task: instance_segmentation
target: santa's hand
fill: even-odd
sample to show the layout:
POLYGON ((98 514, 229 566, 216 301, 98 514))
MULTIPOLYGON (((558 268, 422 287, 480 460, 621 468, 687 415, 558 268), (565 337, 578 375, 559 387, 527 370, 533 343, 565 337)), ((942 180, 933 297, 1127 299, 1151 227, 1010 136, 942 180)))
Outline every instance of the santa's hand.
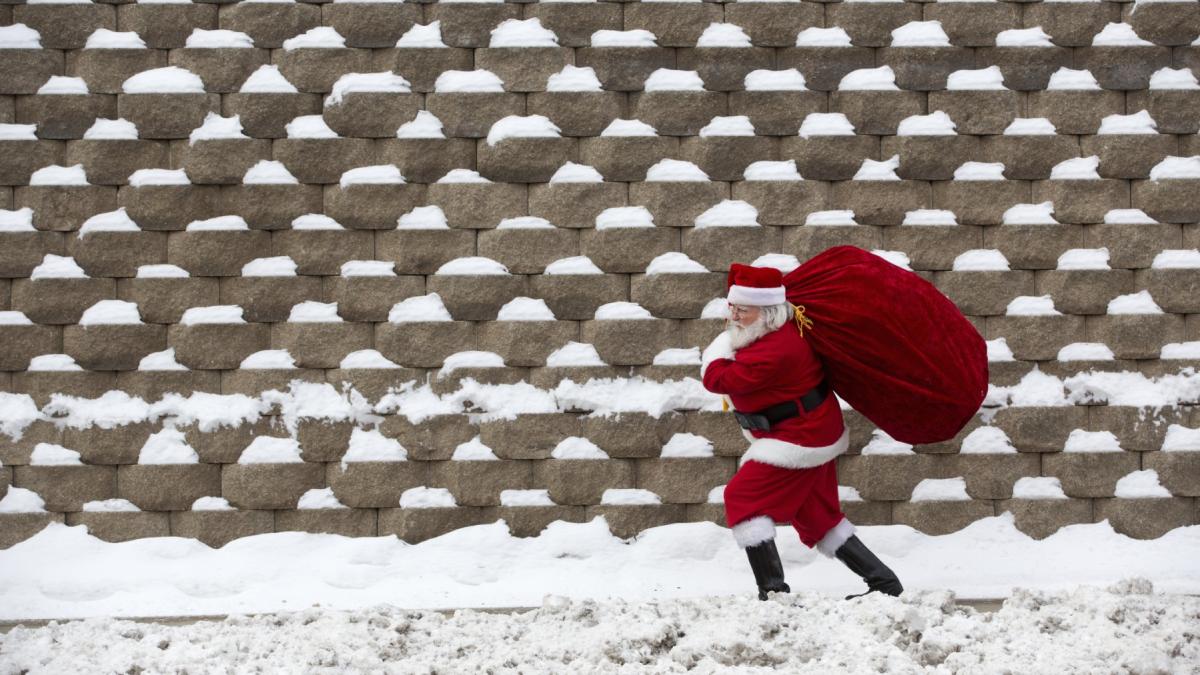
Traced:
POLYGON ((731 338, 728 332, 723 330, 704 350, 702 354, 701 376, 703 376, 709 364, 718 359, 732 359, 734 355, 731 338))

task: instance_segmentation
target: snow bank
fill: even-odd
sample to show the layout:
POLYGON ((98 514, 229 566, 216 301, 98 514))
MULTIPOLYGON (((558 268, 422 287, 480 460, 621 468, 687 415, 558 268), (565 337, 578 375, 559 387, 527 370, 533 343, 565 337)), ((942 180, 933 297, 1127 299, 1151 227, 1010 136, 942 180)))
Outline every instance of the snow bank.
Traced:
POLYGON ((1015 118, 1003 131, 1003 135, 1055 135, 1057 132, 1053 124, 1047 118, 1015 118))
POLYGON ((642 29, 624 31, 612 30, 597 30, 590 36, 590 46, 595 47, 615 47, 638 48, 657 47, 656 37, 652 32, 642 29))
POLYGON ((249 76, 239 89, 239 93, 298 93, 298 89, 284 77, 276 65, 262 65, 249 76))
POLYGON ((297 264, 288 256, 275 256, 264 258, 257 258, 243 265, 240 276, 247 277, 291 277, 296 276, 297 264))
POLYGON ((324 103, 325 107, 341 104, 347 94, 362 92, 393 93, 411 93, 410 83, 403 77, 390 71, 372 73, 348 73, 338 78, 324 103))
POLYGON ((415 24, 398 39, 395 47, 400 48, 446 48, 447 46, 442 40, 440 28, 440 21, 433 21, 429 24, 415 24))
POLYGON ((431 321, 449 321, 453 320, 437 292, 421 296, 414 296, 397 303, 390 309, 388 317, 389 323, 397 323, 431 321))
POLYGON ((565 65, 563 69, 557 73, 552 74, 548 77, 546 90, 550 92, 597 92, 602 91, 602 84, 592 67, 578 67, 571 65, 565 65))
POLYGON ((141 228, 129 218, 125 206, 115 211, 97 214, 85 220, 78 230, 79 237, 83 238, 92 233, 101 232, 139 232, 141 228))
POLYGON ((448 70, 441 73, 435 81, 435 93, 470 93, 503 92, 503 81, 491 71, 481 70, 466 71, 448 70))
POLYGON ((649 275, 660 274, 677 274, 706 273, 710 272, 703 265, 681 252, 668 252, 655 257, 648 265, 645 270, 645 274, 649 275))
POLYGON ((494 123, 489 130, 487 137, 488 146, 493 146, 508 138, 558 138, 561 134, 561 129, 546 117, 541 115, 517 116, 511 115, 503 118, 494 123))
POLYGON ((490 41, 488 46, 492 48, 514 47, 518 48, 539 47, 558 47, 558 39, 554 32, 544 27, 537 17, 525 20, 507 19, 503 21, 490 31, 490 41))
POLYGON ((660 68, 652 72, 643 83, 644 92, 665 91, 704 91, 703 81, 695 70, 679 70, 660 68))
POLYGON ((555 321, 555 316, 542 298, 517 297, 502 305, 498 313, 496 321, 555 321))
POLYGON ((622 119, 618 118, 613 120, 600 134, 601 137, 657 136, 657 131, 650 125, 635 119, 622 119))
POLYGON ((35 93, 39 95, 87 95, 89 91, 86 83, 82 78, 74 77, 52 75, 35 93))
POLYGON ((138 73, 125 80, 122 86, 122 91, 127 94, 152 93, 198 94, 205 93, 204 84, 200 77, 183 68, 175 66, 169 66, 143 71, 138 73))

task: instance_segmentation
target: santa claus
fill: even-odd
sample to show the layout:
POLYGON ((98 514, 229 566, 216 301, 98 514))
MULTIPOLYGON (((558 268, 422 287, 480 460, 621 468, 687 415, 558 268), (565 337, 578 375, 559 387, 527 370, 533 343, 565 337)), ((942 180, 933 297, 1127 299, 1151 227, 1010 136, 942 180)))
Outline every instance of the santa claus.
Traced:
POLYGON ((729 269, 727 297, 730 313, 727 329, 704 351, 701 370, 704 387, 725 397, 750 444, 739 469, 724 490, 726 518, 739 546, 746 550, 762 600, 772 592, 789 592, 775 543, 776 523, 790 523, 806 546, 838 559, 866 581, 869 590, 898 596, 903 589, 895 574, 855 536, 855 528, 840 510, 835 458, 848 448, 848 435, 836 397, 828 390, 821 363, 805 339, 805 331, 821 330, 805 316, 802 308, 788 304, 780 270, 735 264, 729 269))

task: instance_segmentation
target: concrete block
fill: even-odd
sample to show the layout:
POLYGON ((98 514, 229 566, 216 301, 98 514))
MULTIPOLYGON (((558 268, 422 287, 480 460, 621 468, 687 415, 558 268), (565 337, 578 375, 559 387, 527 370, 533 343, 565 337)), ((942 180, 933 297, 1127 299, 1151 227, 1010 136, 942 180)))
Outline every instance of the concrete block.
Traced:
POLYGON ((801 260, 805 260, 833 246, 842 245, 852 245, 869 250, 882 248, 882 237, 880 228, 860 225, 842 226, 827 226, 821 225, 784 228, 781 235, 781 248, 794 254, 801 260))
POLYGON ((162 324, 177 323, 186 309, 198 306, 208 306, 218 304, 218 280, 213 278, 190 277, 186 278, 122 278, 117 281, 117 298, 136 303, 143 320, 150 324, 162 324))
POLYGON ((204 496, 221 496, 220 466, 215 464, 171 464, 155 465, 136 464, 117 467, 116 486, 116 496, 130 501, 144 511, 187 511, 196 500, 204 496))
POLYGON ((1125 106, 1125 96, 1122 92, 1106 90, 1048 90, 1028 92, 1029 117, 1044 117, 1050 120, 1060 134, 1094 134, 1098 129, 1103 117, 1114 114, 1124 114, 1125 106))
POLYGON ((943 226, 939 225, 910 225, 882 228, 883 248, 887 250, 900 250, 908 255, 911 267, 915 270, 931 270, 946 271, 951 269, 955 258, 965 251, 982 247, 982 233, 979 227, 960 225, 943 226))
MULTIPOLYGON (((85 49, 68 51, 66 57, 66 71, 85 80, 90 92, 101 94, 120 94, 125 80, 142 71, 167 66, 167 52, 162 50, 134 48, 119 48, 117 49, 85 49)), ((40 83, 46 82, 44 77, 40 83)))
POLYGON ((273 249, 276 255, 290 256, 297 264, 297 272, 302 275, 337 275, 343 263, 353 260, 367 260, 373 257, 373 235, 370 231, 356 230, 305 230, 287 229, 272 233, 273 249))
POLYGON ((727 183, 708 181, 655 181, 632 183, 629 188, 629 201, 647 208, 652 213, 656 227, 667 227, 684 228, 692 226, 696 218, 713 206, 730 197, 730 189, 727 183))
MULTIPOLYGON (((151 434, 158 430, 158 425, 150 422, 127 423, 106 428, 98 426, 83 428, 65 427, 63 434, 63 446, 79 451, 83 463, 93 465, 120 465, 136 463, 140 450, 151 434)), ((114 490, 116 490, 115 473, 112 477, 114 490)))
POLYGON ((984 248, 999 249, 1014 269, 1056 269, 1058 257, 1069 249, 1083 247, 1083 227, 1076 225, 1047 224, 1017 225, 1009 224, 998 227, 983 229, 984 248))
POLYGON ((202 429, 198 423, 191 423, 179 427, 185 433, 185 440, 198 454, 201 462, 209 464, 231 464, 236 463, 242 452, 254 439, 260 436, 287 437, 288 433, 284 425, 275 418, 262 417, 252 422, 245 422, 236 426, 214 425, 210 429, 207 425, 202 429))
POLYGON ((707 90, 729 92, 744 89, 744 80, 747 74, 755 70, 772 69, 774 61, 773 50, 767 47, 704 47, 697 46, 677 49, 677 68, 683 70, 694 70, 699 74, 707 90))
POLYGON ((996 34, 1003 30, 1021 27, 1021 6, 1017 3, 962 2, 942 4, 932 3, 922 6, 924 20, 938 20, 953 45, 968 47, 985 47, 994 45, 996 34))
POLYGON ((273 59, 286 79, 295 85, 299 91, 310 93, 323 93, 331 91, 334 84, 341 76, 349 73, 366 72, 372 69, 372 51, 364 49, 342 48, 295 48, 275 52, 273 59))
POLYGON ((682 347, 677 321, 666 319, 610 319, 584 321, 581 325, 581 341, 593 344, 604 363, 616 365, 641 365, 650 364, 657 353, 667 348, 682 347))
POLYGON ((437 293, 452 316, 459 321, 485 321, 494 319, 502 306, 514 298, 527 295, 525 277, 520 275, 464 275, 436 274, 426 278, 428 291, 437 293))
POLYGON ((183 230, 189 222, 212 218, 219 215, 219 189, 215 186, 187 185, 149 186, 135 187, 124 185, 118 190, 117 205, 126 209, 128 216, 144 230, 183 230))
POLYGON ((480 422, 479 429, 481 442, 492 450, 503 460, 518 460, 549 459, 552 451, 565 438, 582 435, 581 419, 573 414, 556 413, 521 414, 512 419, 497 419, 480 422))
POLYGON ((1138 7, 1136 11, 1131 11, 1128 17, 1128 21, 1138 35, 1157 45, 1179 46, 1191 44, 1200 34, 1200 15, 1192 5, 1182 4, 1178 6, 1166 6, 1168 5, 1138 7))
POLYGON ((579 507, 552 505, 554 506, 502 506, 489 509, 487 519, 502 519, 507 523, 511 535, 517 537, 536 537, 552 523, 558 521, 581 523, 585 521, 585 508, 579 507))
POLYGON ((1200 269, 1148 269, 1140 273, 1140 286, 1149 290, 1156 303, 1168 313, 1187 314, 1200 313, 1200 269))
POLYGON ((829 209, 829 185, 823 182, 806 180, 798 181, 756 181, 736 181, 731 188, 733 200, 747 201, 758 210, 758 221, 764 225, 776 225, 789 226, 803 225, 808 214, 829 209))
POLYGON ((831 202, 853 211, 856 222, 868 225, 899 225, 907 212, 930 207, 933 201, 932 190, 926 182, 911 180, 853 180, 834 183, 831 187, 831 202))
POLYGON ((1172 51, 1169 47, 1153 45, 1143 46, 1082 46, 1074 49, 1075 68, 1090 70, 1102 88, 1114 90, 1139 90, 1147 88, 1152 74, 1162 68, 1171 66, 1172 51))
POLYGON ((630 95, 630 109, 631 117, 642 121, 655 128, 661 136, 694 136, 716 116, 728 115, 728 96, 725 92, 707 91, 654 91, 634 93, 630 95))
POLYGON ((817 91, 759 90, 747 91, 733 91, 729 95, 729 111, 731 115, 745 115, 749 117, 757 134, 765 136, 789 136, 795 134, 806 116, 815 112, 826 112, 828 105, 827 94, 817 91))
POLYGON ((166 348, 166 326, 152 324, 65 326, 63 336, 64 352, 72 356, 79 365, 88 370, 136 370, 141 359, 151 353, 161 351, 166 348))
POLYGON ((403 461, 399 462, 353 462, 341 464, 331 463, 326 466, 327 481, 340 502, 353 508, 386 508, 398 504, 400 496, 405 490, 428 484, 428 462, 403 461))
POLYGON ((378 67, 388 69, 401 75, 410 82, 413 91, 424 93, 432 92, 437 78, 441 73, 450 70, 473 70, 473 50, 462 48, 396 48, 376 51, 378 67))
POLYGON ((84 140, 70 141, 67 145, 67 165, 82 164, 90 183, 100 185, 125 185, 130 175, 139 168, 169 165, 167 142, 158 141, 138 140, 84 140))
POLYGON ((797 34, 802 30, 809 27, 819 27, 824 25, 824 11, 822 5, 817 3, 802 3, 798 5, 781 5, 766 3, 753 3, 737 4, 731 3, 725 6, 725 21, 742 27, 750 37, 753 45, 767 47, 792 47, 795 43, 797 34))
POLYGON ((1188 223, 1200 220, 1200 207, 1197 203, 1196 196, 1200 190, 1200 179, 1175 178, 1156 181, 1132 181, 1131 186, 1132 207, 1141 209, 1157 221, 1164 223, 1188 223))
POLYGON ((94 185, 43 185, 17 187, 14 191, 14 203, 19 208, 28 207, 34 209, 33 220, 34 227, 39 230, 62 231, 74 231, 91 216, 116 210, 116 187, 94 185))
POLYGON ((64 523, 65 519, 64 514, 46 513, 2 513, 0 517, 0 549, 5 549, 32 537, 43 530, 46 526, 53 522, 64 523))
POLYGON ((79 512, 66 514, 66 524, 71 526, 78 525, 86 526, 89 534, 102 540, 110 542, 120 542, 144 538, 170 536, 168 513, 132 512, 79 512))
POLYGON ((429 416, 418 422, 411 422, 403 415, 392 415, 385 418, 380 427, 380 431, 387 437, 396 439, 407 450, 409 459, 420 461, 449 460, 458 445, 468 442, 477 435, 478 431, 469 421, 466 414, 444 414, 429 416))
POLYGON ((222 96, 225 115, 238 115, 243 126, 243 132, 252 138, 282 139, 286 138, 286 125, 297 117, 322 113, 322 102, 320 94, 304 93, 229 93, 222 96))
POLYGON ((623 26, 622 8, 619 4, 597 3, 577 4, 555 3, 531 3, 524 8, 525 19, 538 18, 544 27, 554 32, 563 46, 573 48, 586 47, 590 45, 592 34, 598 30, 621 30, 623 26))
POLYGON ((853 523, 860 526, 889 525, 893 524, 892 513, 892 502, 875 502, 857 501, 855 502, 842 502, 840 507, 845 516, 853 523))
POLYGON ((180 145, 182 165, 187 173, 187 177, 192 183, 230 185, 240 184, 247 170, 261 161, 271 159, 271 142, 264 138, 219 138, 180 145))
POLYGON ((663 446, 673 434, 682 431, 685 420, 683 415, 669 415, 656 418, 644 413, 627 412, 605 415, 586 415, 580 418, 582 435, 597 445, 613 458, 645 458, 656 457, 663 446))
POLYGON ((54 394, 60 394, 82 398, 97 398, 115 387, 115 375, 110 372, 66 371, 33 371, 24 373, 16 372, 11 375, 14 388, 31 396, 39 407, 48 404, 54 394))
POLYGON ((261 510, 234 510, 218 511, 190 511, 170 512, 171 535, 197 539, 210 547, 219 548, 232 541, 241 537, 274 532, 274 515, 271 511, 261 510))
POLYGON ((700 136, 681 139, 680 150, 680 158, 695 163, 714 181, 736 181, 741 180, 746 167, 756 161, 777 159, 779 145, 778 140, 770 137, 762 136, 700 136))
POLYGON ((645 137, 608 137, 581 138, 579 149, 580 163, 595 167, 607 181, 624 182, 644 180, 647 170, 662 159, 677 154, 679 146, 679 139, 665 136, 645 137))
POLYGON ((684 504, 648 504, 644 505, 604 505, 588 506, 584 515, 589 520, 601 515, 607 523, 612 534, 618 537, 627 539, 635 536, 647 529, 675 523, 684 522, 686 512, 684 504))
POLYGON ((656 36, 658 45, 666 47, 686 47, 694 45, 704 30, 710 23, 723 21, 722 7, 715 4, 698 6, 681 2, 665 2, 654 4, 637 4, 624 7, 624 25, 626 30, 641 29, 649 30, 656 36))
POLYGON ((693 411, 685 414, 683 421, 684 425, 682 431, 702 436, 710 441, 714 447, 714 454, 718 456, 740 457, 748 446, 748 442, 745 438, 731 413, 711 411, 693 411))
POLYGON ((396 273, 402 275, 431 275, 442 265, 456 258, 475 255, 475 234, 473 230, 429 229, 425 230, 387 230, 378 232, 375 237, 376 259, 394 262, 396 273))
MULTIPOLYGON (((612 378, 629 377, 633 368, 602 365, 600 366, 564 366, 531 368, 528 372, 528 380, 531 385, 544 389, 554 389, 561 381, 570 380, 576 382, 584 382, 594 378, 612 378)), ((583 413, 591 411, 570 409, 570 411, 583 413)))
POLYGON ((500 502, 500 494, 503 489, 529 489, 532 463, 522 460, 467 460, 459 461, 438 462, 430 469, 437 477, 437 481, 445 486, 454 497, 457 503, 467 506, 498 506, 500 502))
POLYGON ((296 368, 286 369, 262 368, 241 368, 220 373, 220 393, 225 394, 240 394, 256 398, 266 391, 274 390, 285 391, 294 381, 324 383, 323 371, 319 370, 296 368))
POLYGON ((453 228, 484 229, 495 227, 501 220, 527 215, 527 189, 525 185, 504 183, 438 183, 429 186, 427 196, 428 204, 440 207, 445 215, 449 226, 453 228))
POLYGON ((1014 483, 1021 477, 1039 476, 1041 462, 1037 455, 1029 453, 1015 453, 1013 454, 954 454, 947 457, 949 463, 943 463, 943 471, 948 475, 960 476, 965 479, 967 492, 974 500, 998 500, 1011 498, 1014 483))
POLYGON ((485 138, 493 124, 504 117, 525 114, 525 102, 523 94, 508 92, 444 92, 426 94, 425 108, 443 122, 443 132, 447 137, 470 138, 485 138))
POLYGON ((837 136, 783 137, 780 148, 780 160, 794 159, 801 175, 807 180, 826 181, 840 181, 849 180, 857 173, 864 159, 879 160, 880 140, 859 130, 856 135, 837 136))
POLYGON ((1081 153, 1086 156, 1097 155, 1100 160, 1098 171, 1103 178, 1126 179, 1144 179, 1149 177, 1151 169, 1168 156, 1177 155, 1179 151, 1176 136, 1161 134, 1148 135, 1144 134, 1107 134, 1081 137, 1080 142, 1081 153))
POLYGON ((215 371, 123 371, 116 374, 116 388, 148 401, 156 401, 162 398, 168 393, 176 393, 186 397, 195 392, 221 393, 220 373, 215 371))
POLYGON ((477 329, 477 340, 484 350, 500 354, 507 366, 543 366, 550 353, 578 337, 578 327, 574 321, 490 321, 481 323, 477 329))
POLYGON ((505 90, 511 92, 534 92, 545 91, 548 78, 552 75, 559 72, 567 65, 574 65, 574 51, 566 47, 485 47, 475 50, 475 68, 491 71, 504 82, 505 90))
POLYGON ((952 135, 950 136, 894 136, 886 137, 881 140, 881 155, 887 157, 898 155, 901 162, 896 172, 903 180, 952 180, 956 169, 965 162, 979 155, 979 143, 977 137, 966 135, 952 135))
POLYGON ((120 117, 132 122, 137 126, 140 139, 183 139, 188 137, 192 130, 200 126, 208 112, 220 112, 220 95, 207 93, 144 93, 130 94, 122 93, 117 96, 117 110, 120 117))
POLYGON ((470 379, 481 385, 517 384, 527 378, 528 369, 510 366, 500 367, 465 367, 455 368, 449 372, 440 369, 434 373, 430 381, 431 391, 438 396, 453 394, 460 391, 463 387, 466 380, 470 379))
POLYGON ((932 92, 945 89, 949 74, 958 70, 974 68, 974 49, 959 46, 941 47, 928 47, 906 46, 904 47, 884 47, 879 50, 877 59, 879 64, 890 66, 894 71, 897 86, 904 90, 932 92))
MULTIPOLYGON (((40 442, 62 445, 62 429, 49 420, 41 419, 32 422, 24 428, 19 439, 6 435, 0 435, 0 462, 10 469, 15 465, 29 465, 32 449, 40 442)), ((7 473, 11 484, 11 470, 7 473)))
MULTIPOLYGON (((1017 117, 1021 116, 1023 108, 1023 99, 1020 93, 1009 90, 944 90, 928 92, 928 109, 945 111, 955 123, 957 133, 972 135, 991 135, 1000 134, 1017 117)), ((973 5, 980 5, 985 3, 969 3, 973 5)))
POLYGON ((425 285, 423 276, 370 276, 328 277, 324 279, 325 294, 331 302, 338 303, 338 313, 348 321, 363 322, 386 322, 390 308, 397 302, 406 298, 425 294, 425 285))
POLYGON ((0 278, 17 278, 28 277, 34 268, 42 262, 46 254, 65 255, 65 237, 62 233, 48 232, 2 232, 0 236, 0 246, 5 252, 5 256, 0 261, 0 278))
POLYGON ((116 468, 109 466, 74 465, 70 466, 14 466, 12 486, 33 490, 45 501, 45 509, 54 512, 80 511, 85 502, 116 497, 116 468))
POLYGON ((380 156, 380 161, 396 165, 401 171, 406 180, 412 183, 433 183, 453 169, 462 168, 474 169, 476 165, 476 143, 474 139, 461 138, 425 139, 405 138, 401 139, 384 139, 376 142, 380 156))
POLYGON ((177 361, 188 368, 206 370, 223 370, 236 369, 244 358, 255 352, 270 348, 270 324, 245 323, 240 324, 216 324, 172 325, 168 327, 168 345, 175 349, 177 361))
POLYGON ((634 487, 633 463, 628 460, 613 459, 607 460, 549 459, 533 463, 532 484, 547 487, 552 500, 557 504, 583 506, 598 504, 605 489, 634 487))
POLYGON ((667 48, 660 42, 660 46, 652 47, 596 47, 584 46, 576 48, 576 66, 593 68, 606 91, 633 92, 642 90, 645 79, 653 72, 661 68, 672 69, 676 67, 676 50, 667 48))
POLYGON ((1049 201, 1053 202, 1055 219, 1061 222, 1081 224, 1102 222, 1108 210, 1127 208, 1130 201, 1130 191, 1128 182, 1122 180, 1102 179, 1100 180, 1065 180, 1033 181, 1033 195, 1034 203, 1049 201))
POLYGON ((23 312, 35 324, 61 325, 77 323, 84 310, 101 300, 115 298, 115 280, 98 278, 48 278, 36 280, 18 279, 13 281, 11 296, 12 309, 23 312))
POLYGON ((1053 166, 1068 159, 1080 156, 1078 142, 1074 137, 1061 135, 1002 135, 984 137, 981 141, 983 154, 988 161, 1005 163, 1004 176, 1011 180, 1025 180, 1048 179, 1053 166))
POLYGON ((1031 3, 1025 10, 1025 21, 1027 26, 1041 26, 1050 36, 1054 44, 1065 47, 1083 47, 1090 46, 1095 35, 1101 31, 1107 23, 1120 21, 1121 7, 1117 4, 1088 7, 1068 5, 1056 6, 1052 3, 1048 7, 1038 3, 1031 3))
POLYGON ((333 184, 339 182, 342 174, 352 168, 379 164, 377 148, 371 138, 284 138, 273 141, 274 159, 282 162, 301 183, 333 184))
MULTIPOLYGON (((689 228, 682 231, 682 249, 684 253, 710 270, 721 272, 728 270, 732 263, 744 260, 753 260, 764 251, 777 250, 776 237, 777 232, 774 228, 729 226, 717 227, 689 228)), ((707 299, 723 294, 719 292, 707 299)), ((688 318, 698 318, 698 313, 688 318)))
POLYGON ((0 148, 0 184, 7 186, 16 186, 27 185, 33 172, 45 166, 62 163, 65 159, 65 143, 60 141, 40 140, 1 140, 0 148))
POLYGON ((303 33, 321 24, 321 9, 318 5, 303 3, 288 4, 284 7, 277 7, 264 3, 252 3, 246 4, 236 3, 221 9, 219 17, 219 28, 248 33, 257 48, 280 49, 285 40, 303 33))
POLYGON ((194 276, 239 276, 242 266, 254 259, 271 255, 271 233, 264 231, 242 230, 173 231, 168 238, 168 263, 180 266, 194 276))
MULTIPOLYGON (((324 185, 324 213, 348 229, 394 229, 399 217, 424 203, 426 190, 425 185, 406 183, 402 184, 351 184, 343 188, 339 185, 324 185)), ((321 212, 319 208, 310 212, 321 212)))
POLYGON ((262 48, 190 48, 184 47, 171 49, 168 54, 168 64, 187 69, 200 77, 204 83, 206 91, 215 93, 226 94, 237 92, 248 77, 261 66, 270 63, 270 51, 262 48))
POLYGON ((1012 512, 1017 529, 1035 539, 1043 539, 1053 534, 1066 525, 1092 523, 1092 500, 1084 499, 1048 499, 1042 500, 1010 499, 998 501, 996 505, 996 513, 1012 512))
POLYGON ((541 91, 528 94, 527 107, 529 115, 542 115, 547 117, 561 130, 561 134, 566 137, 589 137, 598 136, 613 120, 623 116, 627 98, 624 93, 613 91, 541 91))
POLYGON ((20 96, 15 99, 16 119, 23 124, 37 124, 38 137, 44 139, 80 139, 97 118, 116 118, 116 96, 100 94, 56 94, 51 95, 20 96))
POLYGON ((521 18, 522 10, 520 5, 501 3, 478 5, 479 4, 435 3, 426 7, 425 16, 427 22, 440 20, 442 40, 449 47, 485 47, 489 44, 491 30, 505 20, 521 18))
POLYGON ((826 25, 843 27, 850 36, 854 46, 875 47, 883 47, 891 43, 891 31, 907 23, 920 20, 922 8, 921 4, 909 3, 897 3, 886 6, 857 5, 853 3, 826 6, 826 25))
POLYGON ((1157 358, 1164 344, 1183 341, 1183 317, 1171 314, 1123 314, 1096 316, 1089 327, 1089 335, 1094 341, 1103 342, 1108 345, 1118 359, 1150 359, 1157 358))
POLYGON ((425 381, 426 374, 424 370, 405 368, 340 368, 326 371, 326 380, 340 391, 350 388, 354 389, 371 403, 375 403, 391 390, 408 381, 425 381))
MULTIPOLYGON (((328 126, 341 136, 376 138, 394 138, 397 130, 401 125, 414 119, 421 104, 422 94, 399 92, 351 92, 344 95, 339 103, 325 106, 323 116, 328 126)), ((350 3, 362 6, 366 3, 350 3)))
POLYGON ((1044 270, 1037 273, 1037 290, 1034 295, 1051 295, 1058 310, 1068 314, 1092 315, 1093 314, 1106 314, 1108 302, 1117 296, 1133 292, 1133 273, 1127 270, 1044 270))
POLYGON ((377 511, 369 509, 331 508, 333 509, 299 509, 278 511, 275 515, 275 528, 277 532, 291 531, 324 534, 334 534, 349 537, 374 537, 377 531, 376 525, 377 511))
POLYGON ((828 92, 836 90, 842 78, 853 70, 875 67, 875 50, 869 47, 855 46, 851 47, 789 47, 777 49, 776 69, 796 68, 805 75, 807 88, 819 91, 828 92))
POLYGON ((117 6, 117 21, 122 31, 135 31, 150 49, 173 49, 182 48, 193 29, 216 29, 218 24, 218 7, 212 4, 200 3, 176 4, 159 4, 133 3, 117 6))
POLYGON ((1144 468, 1156 471, 1161 484, 1174 495, 1182 497, 1200 497, 1200 453, 1168 451, 1170 452, 1147 452, 1141 457, 1144 468))
POLYGON ((892 515, 895 523, 906 525, 930 535, 943 535, 958 531, 979 519, 995 516, 993 501, 970 500, 968 501, 942 501, 900 502, 893 505, 892 515))
POLYGON ((992 336, 1004 336, 1016 359, 1035 361, 1054 360, 1061 349, 1071 343, 1087 341, 1084 317, 1063 314, 1042 316, 993 316, 988 318, 988 333, 992 336))
POLYGON ((223 496, 236 508, 281 510, 294 508, 301 496, 310 489, 324 487, 325 470, 321 464, 303 462, 280 464, 230 464, 222 466, 221 479, 223 496))
MULTIPOLYGON (((585 229, 594 227, 596 217, 606 209, 627 205, 627 189, 625 185, 613 182, 596 183, 550 183, 530 185, 528 198, 530 215, 543 218, 560 228, 585 229)), ((480 245, 491 238, 493 232, 480 232, 480 245)), ((489 254, 483 254, 489 257, 496 257, 489 254)))
POLYGON ((1142 91, 1132 91, 1126 93, 1129 109, 1136 110, 1147 110, 1156 122, 1158 131, 1165 134, 1195 134, 1200 128, 1200 91, 1179 89, 1172 90, 1162 89, 1149 89, 1142 91))
POLYGON ((33 94, 53 75, 60 75, 64 73, 65 62, 63 52, 51 49, 6 49, 0 49, 0 95, 33 94))
MULTIPOLYGON (((1175 424, 1187 426, 1189 412, 1187 406, 1163 407, 1152 416, 1146 415, 1144 410, 1133 406, 1103 405, 1089 408, 1089 429, 1110 431, 1117 436, 1123 449, 1138 452, 1155 453, 1161 449, 1169 426, 1175 424)), ((1144 465, 1150 458, 1150 453, 1142 457, 1144 465)))
POLYGON ((1140 462, 1138 453, 1130 452, 1061 452, 1045 454, 1042 458, 1042 470, 1044 474, 1059 478, 1062 484, 1063 490, 1069 497, 1084 498, 1112 497, 1118 480, 1129 473, 1139 469, 1140 462))
POLYGON ((706 502, 710 491, 715 487, 726 484, 736 470, 736 459, 725 457, 706 458, 662 458, 638 460, 636 464, 637 486, 658 494, 666 504, 697 504, 706 502))
POLYGON ((512 183, 547 183, 561 165, 578 160, 577 140, 570 138, 540 138, 507 138, 494 145, 484 142, 479 143, 477 155, 479 172, 489 180, 512 183))
MULTIPOLYGON (((323 205, 323 186, 315 185, 283 184, 236 184, 225 186, 221 191, 221 211, 225 213, 235 213, 243 218, 251 229, 280 230, 287 229, 295 218, 311 213, 321 213, 323 205)), ((270 143, 266 140, 253 142, 270 143)))
POLYGON ((993 419, 993 424, 1001 428, 1020 452, 1059 453, 1063 448, 1071 430, 1087 428, 1088 409, 1082 406, 1043 406, 1041 407, 1010 407, 999 410, 993 419))
POLYGON ((135 277, 138 266, 164 263, 166 259, 166 234, 158 232, 123 232, 101 231, 67 238, 67 253, 72 256, 89 277, 135 277))
POLYGON ((1003 83, 1006 88, 1021 91, 1036 91, 1045 89, 1052 74, 1062 67, 1071 68, 1075 66, 1072 58, 1073 50, 1068 47, 981 47, 976 50, 976 68, 983 68, 995 65, 1001 69, 1004 78, 1003 83))
POLYGON ((597 308, 605 303, 629 300, 628 283, 624 275, 616 274, 588 275, 534 275, 529 278, 529 291, 533 297, 537 297, 544 300, 558 319, 574 321, 592 319, 597 308))
POLYGON ((1031 203, 1032 197, 1031 186, 1028 182, 1013 180, 1001 181, 959 181, 937 182, 932 184, 934 207, 953 211, 962 225, 996 225, 1002 223, 1004 212, 1012 206, 1019 203, 1031 203))
POLYGON ((1190 498, 1144 498, 1130 499, 1096 499, 1094 514, 1096 521, 1108 520, 1116 532, 1138 539, 1155 539, 1177 528, 1185 527, 1196 524, 1195 500, 1190 498))
POLYGON ((674 319, 697 318, 707 303, 714 297, 721 297, 725 290, 725 274, 715 272, 707 274, 634 274, 631 279, 631 300, 646 308, 653 316, 674 319))
POLYGON ((117 30, 116 10, 114 6, 97 3, 75 4, 66 4, 33 5, 25 4, 14 6, 12 19, 16 23, 24 24, 40 33, 41 37, 41 44, 44 49, 79 49, 83 48, 89 36, 97 29, 117 30))
POLYGON ((923 454, 907 455, 842 455, 837 460, 839 482, 856 488, 865 500, 872 501, 900 501, 909 499, 914 487, 923 479, 937 475, 935 468, 935 457, 923 454))
POLYGON ((413 544, 430 539, 460 528, 484 523, 485 509, 474 507, 453 507, 451 508, 423 508, 417 509, 383 508, 379 510, 378 521, 378 532, 380 536, 394 535, 408 543, 413 544))
POLYGON ((420 5, 413 3, 329 3, 321 6, 322 16, 321 23, 333 28, 346 39, 347 47, 376 49, 393 47, 398 39, 415 24, 423 22, 423 13, 420 5))
POLYGON ((562 229, 507 228, 480 231, 478 235, 479 254, 502 263, 514 274, 540 274, 547 265, 557 260, 579 255, 579 234, 576 230, 562 229))
POLYGON ((348 353, 372 347, 373 326, 368 323, 342 322, 322 323, 305 322, 295 323, 289 322, 276 325, 273 330, 272 343, 274 348, 287 350, 301 368, 335 368, 348 353))

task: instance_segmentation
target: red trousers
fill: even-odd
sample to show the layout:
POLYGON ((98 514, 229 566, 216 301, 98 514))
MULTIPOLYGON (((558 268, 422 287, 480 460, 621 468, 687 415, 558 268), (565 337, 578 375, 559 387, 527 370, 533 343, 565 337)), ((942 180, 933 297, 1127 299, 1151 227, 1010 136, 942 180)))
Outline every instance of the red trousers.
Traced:
POLYGON ((835 459, 817 467, 802 469, 787 469, 754 461, 745 462, 726 486, 724 496, 727 525, 731 527, 751 518, 767 515, 778 523, 785 522, 793 525, 805 546, 813 547, 845 517, 840 509, 835 459))

